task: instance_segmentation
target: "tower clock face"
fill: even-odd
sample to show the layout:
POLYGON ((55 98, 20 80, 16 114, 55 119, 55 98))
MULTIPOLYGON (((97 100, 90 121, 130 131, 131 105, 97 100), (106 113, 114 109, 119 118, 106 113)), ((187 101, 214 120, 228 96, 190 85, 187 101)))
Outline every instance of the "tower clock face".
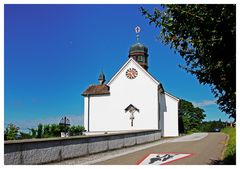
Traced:
POLYGON ((137 70, 133 68, 129 68, 126 72, 126 74, 127 78, 132 79, 136 78, 138 74, 137 70))

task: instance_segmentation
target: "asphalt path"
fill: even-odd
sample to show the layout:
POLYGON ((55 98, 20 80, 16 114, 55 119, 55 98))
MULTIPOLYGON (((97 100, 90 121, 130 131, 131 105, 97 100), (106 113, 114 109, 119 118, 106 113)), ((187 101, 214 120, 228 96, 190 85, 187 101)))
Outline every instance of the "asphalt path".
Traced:
POLYGON ((172 152, 182 154, 191 154, 187 157, 167 163, 169 165, 196 165, 217 164, 221 160, 223 153, 224 148, 227 140, 227 135, 222 133, 210 133, 206 135, 197 134, 180 138, 175 139, 162 144, 145 149, 124 155, 118 157, 103 161, 95 163, 95 165, 134 165, 139 164, 139 161, 141 161, 150 154, 155 153, 168 153, 172 152))
MULTIPOLYGON (((140 145, 136 145, 131 147, 105 152, 77 158, 56 162, 51 164, 55 165, 56 164, 67 165, 71 164, 72 165, 78 164, 83 165, 135 165, 139 164, 149 155, 156 154, 160 154, 164 156, 170 153, 174 153, 182 155, 185 154, 186 157, 182 157, 174 160, 169 159, 170 161, 164 164, 173 165, 189 165, 212 164, 219 164, 219 160, 221 160, 223 153, 227 140, 227 135, 223 133, 196 133, 192 134, 175 138, 164 138, 160 140, 153 142, 140 145)), ((177 158, 177 156, 174 157, 177 158)))

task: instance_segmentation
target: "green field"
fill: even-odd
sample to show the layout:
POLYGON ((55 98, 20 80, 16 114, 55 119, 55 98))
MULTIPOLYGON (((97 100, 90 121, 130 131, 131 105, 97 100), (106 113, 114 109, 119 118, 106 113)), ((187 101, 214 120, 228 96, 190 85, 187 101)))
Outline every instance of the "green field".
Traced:
POLYGON ((232 165, 236 164, 236 128, 228 127, 223 129, 222 128, 221 132, 228 134, 229 138, 227 147, 225 152, 224 155, 223 163, 226 164, 232 164, 232 165))

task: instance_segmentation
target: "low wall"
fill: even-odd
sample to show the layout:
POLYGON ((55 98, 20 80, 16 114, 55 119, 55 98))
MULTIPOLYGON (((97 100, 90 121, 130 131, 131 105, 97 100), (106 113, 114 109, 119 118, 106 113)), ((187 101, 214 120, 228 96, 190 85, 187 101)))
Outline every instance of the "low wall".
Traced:
POLYGON ((142 131, 123 133, 107 134, 103 135, 91 136, 83 136, 64 138, 35 139, 26 140, 8 141, 4 142, 4 165, 29 164, 43 164, 73 158, 110 150, 122 148, 154 141, 161 138, 161 130, 148 130, 146 131, 142 131))

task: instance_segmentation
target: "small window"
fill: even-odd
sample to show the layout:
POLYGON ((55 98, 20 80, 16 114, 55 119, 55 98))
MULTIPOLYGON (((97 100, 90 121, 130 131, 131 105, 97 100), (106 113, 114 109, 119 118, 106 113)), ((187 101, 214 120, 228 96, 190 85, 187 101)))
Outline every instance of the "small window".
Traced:
POLYGON ((139 62, 143 62, 143 56, 138 56, 138 60, 139 62))

